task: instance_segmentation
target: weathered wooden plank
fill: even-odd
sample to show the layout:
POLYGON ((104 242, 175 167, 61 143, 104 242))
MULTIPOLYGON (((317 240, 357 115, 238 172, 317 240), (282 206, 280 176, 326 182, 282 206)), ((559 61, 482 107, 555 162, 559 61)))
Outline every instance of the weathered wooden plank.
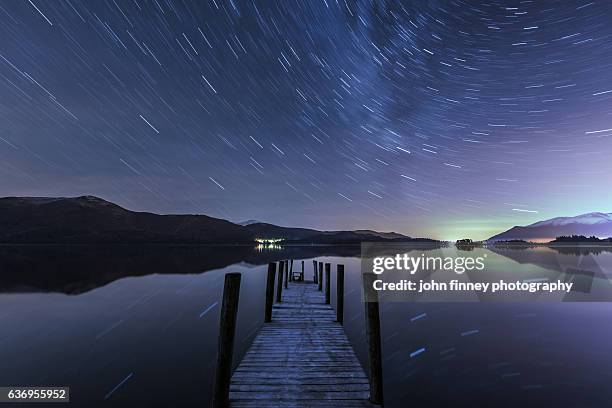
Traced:
POLYGON ((358 371, 356 367, 347 367, 343 366, 333 367, 304 367, 294 368, 289 366, 285 367, 271 367, 249 366, 239 366, 235 372, 260 371, 265 368, 269 372, 285 372, 288 374, 307 374, 318 373, 337 372, 358 371))
POLYGON ((352 350, 348 347, 331 347, 323 351, 320 349, 312 348, 308 348, 295 352, 288 352, 278 353, 270 348, 263 348, 258 350, 250 351, 249 354, 244 356, 244 358, 260 358, 264 359, 269 358, 284 358, 288 357, 305 358, 325 358, 330 354, 339 357, 352 357, 353 355, 352 350))
POLYGON ((271 359, 267 361, 259 360, 250 360, 244 362, 244 367, 251 367, 255 366, 260 367, 264 367, 275 366, 281 364, 288 367, 355 367, 359 368, 361 366, 357 360, 349 358, 327 359, 323 359, 311 360, 303 358, 297 359, 291 359, 277 358, 275 359, 271 359))
POLYGON ((269 332, 261 334, 267 336, 266 339, 257 340, 254 344, 269 344, 274 341, 285 339, 294 341, 301 346, 306 346, 310 344, 326 344, 326 341, 333 341, 346 344, 350 344, 343 338, 340 333, 334 333, 330 331, 327 333, 309 333, 307 337, 301 337, 298 335, 293 335, 292 333, 274 332, 269 332), (326 335, 326 340, 316 338, 316 334, 326 335))
POLYGON ((363 383, 361 384, 232 384, 230 388, 230 392, 255 392, 278 393, 289 393, 312 392, 367 392, 369 388, 368 384, 363 383))
POLYGON ((252 353, 247 354, 244 359, 250 358, 251 359, 260 359, 264 360, 272 358, 278 359, 279 358, 298 358, 302 359, 315 358, 349 358, 355 359, 355 354, 349 349, 347 348, 343 350, 336 350, 335 352, 331 353, 327 351, 315 351, 305 352, 301 351, 297 353, 278 353, 271 350, 270 352, 252 353))
POLYGON ((274 344, 278 345, 278 341, 285 340, 291 341, 295 339, 296 344, 292 344, 291 347, 298 347, 301 349, 309 347, 324 347, 326 348, 328 344, 335 346, 348 346, 351 344, 343 339, 330 336, 329 342, 315 340, 311 341, 301 341, 299 337, 275 336, 269 341, 259 341, 253 345, 264 347, 268 347, 273 348, 274 344))
POLYGON ((232 380, 239 379, 239 380, 250 379, 254 380, 272 378, 278 379, 279 378, 293 380, 299 380, 310 381, 314 379, 318 379, 330 381, 330 379, 348 378, 355 379, 367 378, 364 372, 355 370, 345 371, 322 371, 309 373, 303 371, 295 372, 280 372, 266 371, 260 372, 239 370, 241 371, 235 371, 232 380))
POLYGON ((338 364, 355 364, 359 365, 358 361, 354 356, 346 355, 344 356, 336 356, 311 357, 297 356, 298 357, 285 356, 262 358, 253 357, 243 360, 244 364, 255 365, 263 365, 269 362, 270 363, 278 364, 280 362, 287 365, 291 364, 296 365, 314 365, 305 363, 320 363, 320 365, 337 363, 338 364))
MULTIPOLYGON (((298 369, 319 368, 317 369, 326 368, 349 368, 360 369, 361 367, 359 363, 347 362, 310 362, 307 361, 303 362, 287 362, 285 367, 288 369, 298 369)), ((277 369, 280 362, 256 362, 254 363, 246 362, 241 364, 243 368, 248 368, 269 369, 267 368, 277 369)))
POLYGON ((233 378, 232 385, 253 385, 262 384, 285 385, 314 385, 319 384, 327 386, 332 386, 338 384, 369 384, 367 377, 360 378, 346 377, 331 377, 323 378, 315 377, 309 378, 305 377, 295 378, 276 377, 260 378, 255 378, 252 376, 242 377, 238 376, 238 377, 233 378))
POLYGON ((261 391, 253 392, 246 392, 239 391, 235 392, 230 392, 230 400, 251 399, 259 400, 264 399, 297 400, 322 400, 365 399, 369 398, 369 391, 323 391, 319 392, 313 391, 300 391, 287 393, 283 392, 265 392, 261 391))
POLYGON ((257 352, 250 351, 247 355, 244 356, 243 360, 249 358, 254 359, 261 358, 259 359, 282 358, 296 358, 300 359, 311 358, 333 358, 331 359, 340 358, 355 358, 354 352, 349 348, 347 347, 343 349, 337 348, 336 347, 334 353, 327 350, 313 350, 309 351, 305 350, 301 350, 298 352, 281 352, 274 350, 271 348, 257 352))
POLYGON ((267 361, 257 360, 245 361, 243 367, 265 367, 281 365, 291 368, 318 367, 346 367, 360 369, 360 364, 355 360, 351 359, 323 360, 315 361, 304 359, 295 360, 273 359, 275 360, 267 361))
POLYGON ((269 408, 289 408, 304 407, 323 408, 346 407, 362 408, 366 407, 370 408, 375 406, 370 403, 366 400, 334 400, 330 401, 322 400, 309 400, 307 405, 300 401, 270 400, 241 400, 232 402, 232 407, 243 408, 248 408, 255 407, 260 408, 264 407, 269 408))

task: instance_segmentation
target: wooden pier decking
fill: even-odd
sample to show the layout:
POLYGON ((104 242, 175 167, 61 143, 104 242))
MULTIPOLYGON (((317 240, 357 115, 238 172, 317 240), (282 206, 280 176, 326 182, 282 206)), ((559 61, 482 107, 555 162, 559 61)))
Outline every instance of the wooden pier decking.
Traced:
POLYGON ((378 407, 369 401, 370 389, 368 378, 356 357, 341 324, 336 321, 336 314, 330 305, 326 304, 325 295, 312 281, 291 281, 282 294, 282 302, 274 304, 272 312, 272 321, 263 326, 231 378, 229 399, 232 407, 378 407))

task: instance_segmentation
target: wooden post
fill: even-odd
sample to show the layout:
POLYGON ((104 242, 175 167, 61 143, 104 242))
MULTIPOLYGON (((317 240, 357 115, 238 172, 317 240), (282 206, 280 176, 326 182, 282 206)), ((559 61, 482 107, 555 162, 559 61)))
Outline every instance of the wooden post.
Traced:
POLYGON ((326 262, 325 267, 325 300, 326 304, 330 304, 330 294, 331 268, 331 264, 326 262))
POLYGON ((293 281, 293 277, 292 272, 289 268, 289 260, 284 261, 286 262, 286 268, 289 274, 289 280, 292 281, 293 281))
POLYGON ((269 264, 267 276, 266 294, 265 309, 265 322, 271 322, 272 318, 272 310, 274 291, 274 281, 276 270, 276 264, 272 262, 269 264))
POLYGON ((368 344, 369 366, 370 392, 370 401, 375 404, 383 405, 383 388, 382 365, 381 336, 378 298, 377 293, 372 287, 376 277, 373 273, 363 273, 365 304, 365 317, 366 337, 368 344))
POLYGON ((318 282, 317 276, 318 278, 317 264, 316 260, 313 260, 313 265, 314 277, 313 281, 316 285, 318 282))
MULTIPOLYGON (((288 288, 288 284, 289 274, 288 268, 286 268, 284 274, 284 286, 286 290, 288 288)), ((286 261, 282 261, 284 265, 286 265, 286 261)))
POLYGON ((301 264, 301 280, 304 281, 305 279, 305 275, 304 262, 302 259, 301 264))
POLYGON ((336 309, 337 315, 337 321, 343 326, 344 306, 344 265, 338 263, 337 268, 337 296, 336 294, 337 300, 337 305, 336 309))
POLYGON ((235 333, 239 299, 241 277, 241 273, 229 273, 225 275, 225 280, 221 310, 218 343, 218 348, 216 372, 212 406, 215 408, 222 408, 229 407, 229 393, 232 370, 232 364, 235 333))
POLYGON ((323 276, 323 262, 319 262, 318 265, 319 265, 318 272, 318 290, 321 291, 322 291, 323 276))
POLYGON ((277 281, 276 296, 276 302, 279 303, 281 302, 282 294, 283 279, 284 271, 284 262, 279 262, 279 272, 277 281))

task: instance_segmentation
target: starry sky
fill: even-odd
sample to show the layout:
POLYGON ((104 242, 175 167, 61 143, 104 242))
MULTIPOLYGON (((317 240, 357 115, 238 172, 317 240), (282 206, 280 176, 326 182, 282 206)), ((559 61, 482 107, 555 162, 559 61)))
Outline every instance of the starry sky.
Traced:
POLYGON ((607 1, 370 1, 326 0, 304 1, 143 0, 57 1, 25 0, 0 3, 0 196, 54 196, 97 195, 133 210, 163 213, 202 213, 235 221, 253 219, 284 225, 327 229, 370 228, 442 239, 485 238, 507 228, 557 216, 612 210, 612 3, 607 1))

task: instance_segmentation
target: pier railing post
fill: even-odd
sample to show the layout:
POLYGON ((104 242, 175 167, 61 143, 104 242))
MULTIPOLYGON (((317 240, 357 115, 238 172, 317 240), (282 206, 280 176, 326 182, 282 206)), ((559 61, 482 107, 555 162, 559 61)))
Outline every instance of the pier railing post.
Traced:
POLYGON ((337 268, 337 282, 336 286, 337 292, 336 298, 337 302, 336 313, 337 311, 337 321, 343 326, 344 306, 344 265, 338 263, 337 268))
POLYGON ((368 345, 369 365, 370 395, 370 401, 375 404, 382 405, 383 401, 382 355, 381 344, 381 335, 378 298, 377 293, 372 287, 376 277, 373 273, 363 273, 364 292, 366 337, 368 345))
POLYGON ((318 291, 322 291, 323 277, 323 262, 319 262, 318 265, 319 265, 318 270, 318 291))
POLYGON ((216 372, 213 395, 213 408, 222 408, 229 407, 229 393, 232 370, 233 351, 240 289, 241 273, 227 273, 225 277, 224 287, 221 310, 218 343, 218 348, 216 372))
MULTIPOLYGON (((289 273, 288 269, 289 268, 285 268, 284 277, 284 288, 287 289, 288 287, 289 273)), ((283 265, 286 267, 286 261, 282 261, 283 265)))
POLYGON ((317 264, 316 260, 313 260, 313 275, 314 273, 313 281, 316 285, 317 281, 317 264))
POLYGON ((282 296, 283 277, 284 271, 284 262, 279 262, 279 272, 277 281, 276 296, 276 301, 277 303, 281 302, 282 296))
POLYGON ((265 316, 265 322, 271 322, 272 318, 272 311, 274 292, 274 281, 276 270, 276 263, 270 262, 268 268, 266 288, 265 316))
POLYGON ((326 262, 325 267, 325 300, 326 304, 330 304, 330 293, 331 287, 330 289, 331 277, 331 264, 326 262))

